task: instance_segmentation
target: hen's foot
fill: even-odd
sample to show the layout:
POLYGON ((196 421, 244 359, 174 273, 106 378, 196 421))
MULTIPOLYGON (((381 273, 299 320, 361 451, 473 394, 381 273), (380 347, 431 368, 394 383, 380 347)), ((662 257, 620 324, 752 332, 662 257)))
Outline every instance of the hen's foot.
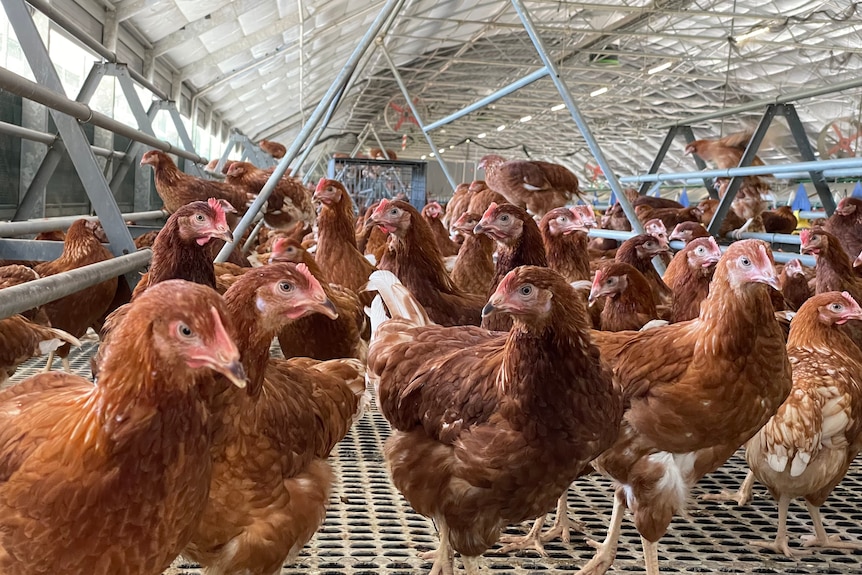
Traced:
POLYGON ((540 538, 542 542, 548 542, 559 538, 564 543, 571 543, 571 531, 573 530, 579 533, 584 533, 586 530, 586 525, 580 521, 571 519, 566 512, 558 514, 554 524, 549 530, 542 534, 540 538))
POLYGON ((523 536, 500 536, 500 542, 505 544, 496 552, 500 554, 505 554, 514 551, 522 551, 531 550, 536 551, 541 557, 546 557, 547 553, 544 548, 541 530, 544 524, 545 516, 543 515, 535 521, 531 529, 527 535, 523 536))
POLYGON ((828 549, 862 549, 862 542, 854 541, 843 541, 839 535, 831 535, 824 538, 810 535, 806 535, 801 537, 804 547, 814 547, 828 549))
POLYGON ((722 490, 721 492, 704 494, 700 496, 700 500, 727 502, 731 501, 736 502, 737 505, 744 506, 748 504, 750 500, 749 496, 741 491, 742 490, 734 491, 722 490))
POLYGON ((604 575, 612 565, 614 561, 616 552, 616 545, 606 545, 600 542, 590 539, 585 540, 589 545, 597 550, 595 556, 583 567, 577 573, 577 575, 604 575))
POLYGON ((431 550, 426 552, 422 552, 418 554, 418 557, 424 561, 433 561, 436 559, 438 552, 437 550, 431 550))
POLYGON ((773 541, 754 541, 750 543, 756 547, 766 549, 775 553, 783 554, 788 557, 793 558, 800 555, 804 555, 805 552, 792 550, 789 546, 787 538, 777 538, 773 541))

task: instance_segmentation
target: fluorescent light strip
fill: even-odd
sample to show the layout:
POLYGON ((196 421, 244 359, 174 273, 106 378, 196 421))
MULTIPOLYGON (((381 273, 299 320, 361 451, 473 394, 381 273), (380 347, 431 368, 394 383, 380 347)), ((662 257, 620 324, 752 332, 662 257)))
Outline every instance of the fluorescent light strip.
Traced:
POLYGON ((550 108, 551 111, 559 111, 565 108, 567 106, 563 103, 561 103, 550 108))
POLYGON ((505 125, 501 125, 497 127, 497 131, 503 131, 506 127, 505 125))
POLYGON ((607 92, 609 88, 605 87, 602 87, 591 92, 590 95, 591 97, 595 97, 603 94, 607 92))
POLYGON ((519 121, 522 123, 524 123, 529 122, 532 118, 532 116, 528 115, 527 116, 521 117, 519 121))
POLYGON ((672 66, 672 62, 666 62, 662 64, 649 69, 647 73, 651 75, 658 73, 667 69, 672 66))

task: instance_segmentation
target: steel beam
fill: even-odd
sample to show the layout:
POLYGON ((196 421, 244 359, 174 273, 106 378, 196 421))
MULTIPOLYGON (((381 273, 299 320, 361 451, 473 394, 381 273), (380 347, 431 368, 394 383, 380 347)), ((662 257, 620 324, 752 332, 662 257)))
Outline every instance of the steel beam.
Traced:
POLYGON ((680 120, 659 125, 657 129, 666 129, 676 125, 690 125, 714 119, 737 115, 744 112, 760 110, 771 104, 780 104, 829 94, 862 86, 862 76, 846 81, 790 93, 778 95, 774 97, 759 100, 713 112, 688 117, 680 120))
MULTIPOLYGON (((30 81, 4 68, 0 68, 0 87, 19 96, 38 102, 84 123, 89 123, 101 127, 128 138, 139 141, 149 146, 198 163, 207 164, 207 159, 181 149, 167 142, 157 139, 105 115, 91 109, 88 105, 68 99, 60 92, 30 81)), ((2 0, 3 4, 15 2, 17 0, 2 0)), ((57 88, 62 89, 62 85, 57 88)))
POLYGON ((152 252, 149 248, 69 271, 0 290, 0 318, 8 317, 72 294, 91 286, 121 275, 135 275, 151 260, 152 252))
MULTIPOLYGON (((666 155, 678 132, 678 128, 674 126, 667 133, 647 173, 652 174, 657 173, 666 155)), ((638 191, 638 195, 646 195, 650 182, 643 182, 638 191)))
MULTIPOLYGON (((194 145, 190 136, 183 122, 178 109, 176 103, 171 101, 160 101, 155 103, 159 109, 166 110, 172 119, 181 144, 186 151, 192 155, 196 155, 194 145)), ((198 162, 192 164, 190 172, 198 177, 203 177, 202 169, 198 162)), ((207 162, 202 163, 204 166, 207 162)))
POLYGON ((664 174, 649 174, 621 177, 620 181, 624 183, 633 183, 667 181, 688 180, 700 180, 703 176, 716 177, 728 177, 772 174, 777 177, 788 174, 798 176, 801 172, 822 171, 827 175, 836 170, 848 169, 847 175, 850 175, 849 169, 860 169, 853 174, 862 173, 862 157, 827 160, 819 160, 811 162, 800 162, 778 165, 751 166, 691 172, 683 172, 664 174))
MULTIPOLYGON (((126 149, 125 156, 114 171, 110 182, 110 186, 113 192, 116 193, 141 151, 143 144, 132 139, 126 149)), ((151 124, 159 110, 154 101, 150 106, 146 113, 147 118, 149 119, 151 124)))
MULTIPOLYGON (((73 116, 51 108, 52 116, 94 210, 99 217, 110 243, 110 249, 115 256, 132 253, 137 249, 126 227, 115 199, 103 175, 81 126, 73 116)), ((20 95, 31 99, 31 92, 38 92, 46 96, 44 103, 55 102, 84 115, 83 109, 93 113, 87 105, 67 99, 63 94, 63 86, 46 48, 23 0, 1 0, 25 55, 39 84, 36 84, 0 68, 0 76, 11 74, 14 78, 8 77, 0 84, 8 88, 7 82, 19 89, 30 85, 30 91, 22 89, 20 95)), ((130 287, 136 286, 138 276, 129 274, 126 279, 130 287)))
MULTIPOLYGON (((0 132, 9 135, 43 144, 51 148, 59 141, 58 136, 12 124, 0 121, 0 132)), ((107 158, 115 157, 122 158, 126 155, 122 152, 91 145, 94 155, 107 158)))
POLYGON ((420 129, 435 158, 440 166, 453 191, 454 191, 457 185, 436 146, 429 134, 418 111, 400 74, 394 61, 387 50, 383 42, 383 38, 378 38, 377 43, 391 70, 392 74, 420 129))
POLYGON ((367 31, 303 127, 246 213, 240 221, 234 231, 234 241, 226 243, 215 259, 216 262, 224 262, 269 198, 276 185, 313 131, 340 90, 346 85, 362 57, 391 14, 397 12, 406 0, 388 0, 367 31))
POLYGON ((543 67, 512 83, 504 87, 490 95, 450 115, 425 126, 425 131, 431 131, 448 124, 469 114, 491 104, 504 97, 549 75, 549 71, 547 67, 543 67))
MULTIPOLYGON (((817 161, 807 135, 793 104, 781 104, 776 106, 779 113, 783 115, 790 129, 799 150, 804 160, 810 162, 817 161)), ((812 170, 808 173, 820 199, 821 204, 829 215, 833 213, 836 207, 834 199, 828 185, 825 180, 824 175, 822 170, 812 170)))
MULTIPOLYGON (((634 231, 638 233, 643 233, 643 226, 637 216, 633 206, 623 191, 621 184, 609 163, 605 157, 588 124, 576 104, 572 94, 545 46, 543 41, 537 30, 530 14, 522 0, 511 0, 512 4, 516 11, 533 44, 563 100, 593 156, 603 171, 609 186, 614 193, 634 231)), ((656 257, 652 260, 654 266, 660 274, 664 273, 665 267, 660 258, 656 257)))
MULTIPOLYGON (((66 230, 71 224, 80 219, 85 219, 89 221, 98 221, 99 217, 88 215, 66 216, 25 221, 9 222, 0 222, 0 237, 13 237, 57 230, 66 230)), ((123 220, 136 222, 166 219, 169 215, 165 210, 155 210, 143 212, 135 212, 120 214, 123 220)))
MULTIPOLYGON (((49 182, 66 151, 65 146, 59 134, 56 134, 54 143, 48 150, 41 162, 38 169, 25 194, 21 199, 12 220, 18 221, 25 220, 37 215, 44 215, 45 191, 49 182), (36 209, 41 203, 42 209, 36 209)), ((75 100, 84 103, 89 102, 95 93, 104 73, 103 69, 96 64, 90 70, 75 100)))

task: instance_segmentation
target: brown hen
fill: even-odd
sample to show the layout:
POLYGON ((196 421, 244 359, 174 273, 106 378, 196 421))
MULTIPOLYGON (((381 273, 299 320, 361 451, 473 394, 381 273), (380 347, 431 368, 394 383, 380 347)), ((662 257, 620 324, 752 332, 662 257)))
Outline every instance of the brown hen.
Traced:
POLYGON ((484 298, 489 293, 495 272, 493 257, 495 243, 488 235, 474 233, 474 229, 481 219, 480 214, 464 212, 453 225, 453 229, 463 234, 465 238, 454 265, 451 276, 456 285, 462 290, 484 298))
POLYGON ((387 440, 383 451, 394 483, 416 511, 433 519, 441 537, 433 572, 452 573, 452 550, 460 552, 468 575, 478 574, 477 557, 496 542, 504 526, 534 517, 548 510, 595 456, 615 440, 621 415, 620 398, 591 341, 583 302, 559 274, 543 267, 525 266, 514 270, 505 277, 484 308, 484 314, 505 313, 515 315, 515 327, 506 335, 468 326, 448 328, 431 324, 421 307, 389 273, 377 272, 368 286, 379 291, 393 318, 387 320, 381 300, 375 300, 372 311, 373 334, 369 354, 369 375, 378 385, 379 408, 393 427, 393 435, 387 440))
POLYGON ((840 200, 835 211, 826 221, 823 227, 826 231, 834 235, 847 253, 852 259, 862 252, 862 199, 853 197, 847 197, 840 200))
POLYGON ((503 196, 511 203, 528 210, 540 218, 553 208, 564 206, 579 195, 579 181, 576 175, 562 165, 540 161, 507 161, 498 155, 486 155, 481 160, 478 167, 485 170, 485 180, 490 188, 503 196))
POLYGON ((708 297, 710 283, 717 263, 721 257, 721 251, 714 238, 709 237, 695 239, 687 243, 683 249, 676 253, 665 273, 663 279, 673 293, 669 323, 675 323, 692 320, 698 317, 700 313, 700 304, 708 297))
POLYGON ((238 385, 246 385, 239 354, 225 327, 230 326, 221 297, 208 288, 177 280, 160 284, 133 302, 125 321, 116 330, 106 352, 98 385, 79 377, 63 373, 40 374, 0 392, 0 571, 5 575, 32 575, 36 573, 69 573, 99 575, 154 575, 162 572, 186 545, 200 518, 206 502, 211 467, 207 429, 209 412, 199 393, 213 383, 213 371, 221 372, 238 385))
MULTIPOLYGON (((265 225, 273 229, 288 231, 298 222, 302 222, 307 225, 313 225, 315 218, 315 212, 310 193, 301 182, 288 176, 284 176, 276 184, 266 203, 266 208, 263 216, 265 225)), ((234 162, 226 174, 225 182, 244 191, 249 202, 254 201, 273 173, 258 168, 248 162, 234 162)))

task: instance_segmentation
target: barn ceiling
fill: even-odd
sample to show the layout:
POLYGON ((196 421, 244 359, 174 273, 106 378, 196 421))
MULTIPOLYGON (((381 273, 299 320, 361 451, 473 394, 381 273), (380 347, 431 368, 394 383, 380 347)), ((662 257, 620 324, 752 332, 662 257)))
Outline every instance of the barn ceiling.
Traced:
MULTIPOLYGON (((646 171, 666 133, 661 124, 741 104, 858 78, 862 64, 862 21, 859 4, 842 0, 613 0, 589 2, 534 0, 526 3, 552 56, 612 165, 621 175, 646 171)), ((209 103, 225 120, 255 140, 263 137, 290 143, 385 3, 381 0, 122 0, 116 6, 134 5, 125 23, 152 45, 153 53, 179 72, 183 81, 209 103)), ((407 0, 384 40, 427 123, 446 116, 539 68, 541 63, 510 2, 498 0, 407 0)), ((566 109, 554 110, 562 100, 547 77, 431 134, 446 158, 475 159, 492 148, 511 158, 528 156, 563 161, 581 175, 591 155, 566 109)), ((427 155, 430 150, 412 122, 396 113, 403 100, 380 50, 369 53, 354 84, 330 124, 325 144, 327 151, 350 151, 357 136, 370 121, 383 141, 405 158, 427 155)), ((832 145, 838 129, 844 137, 860 118, 860 88, 803 100, 796 105, 813 144, 823 130, 825 144, 832 145)), ((760 111, 694 124, 697 137, 711 137, 756 125, 760 111)), ((768 161, 801 160, 780 119, 761 156, 768 161)), ((694 169, 693 160, 682 155, 683 141, 672 146, 666 167, 694 169)))

